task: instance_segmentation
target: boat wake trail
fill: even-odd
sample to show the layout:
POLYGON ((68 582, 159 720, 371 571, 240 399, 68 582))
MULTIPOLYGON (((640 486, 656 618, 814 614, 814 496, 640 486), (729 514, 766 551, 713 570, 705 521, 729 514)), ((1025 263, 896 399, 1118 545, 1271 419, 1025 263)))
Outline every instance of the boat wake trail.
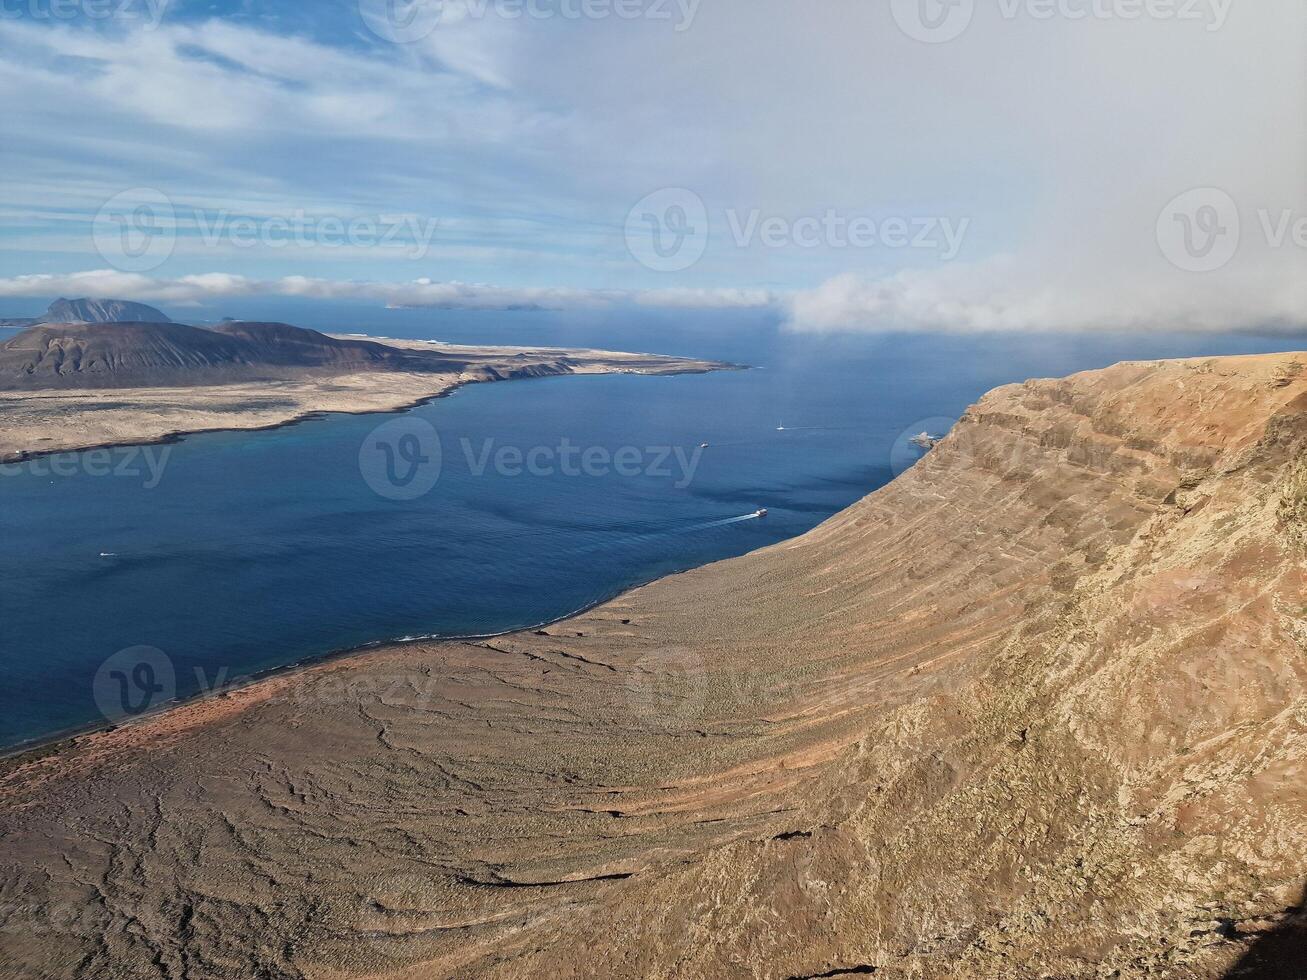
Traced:
POLYGON ((834 432, 838 431, 847 432, 859 432, 868 431, 866 427, 854 426, 784 426, 778 428, 774 431, 781 432, 814 431, 834 432))
POLYGON ((761 519, 761 515, 756 512, 744 515, 698 524, 679 529, 676 533, 689 533, 755 520, 761 519))

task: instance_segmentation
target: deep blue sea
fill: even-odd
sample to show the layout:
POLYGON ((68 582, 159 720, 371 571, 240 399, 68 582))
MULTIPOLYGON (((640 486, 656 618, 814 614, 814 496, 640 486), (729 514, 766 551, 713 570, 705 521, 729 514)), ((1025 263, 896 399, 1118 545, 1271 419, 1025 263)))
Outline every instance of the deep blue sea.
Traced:
POLYGON ((580 345, 707 356, 748 363, 754 370, 684 377, 574 377, 473 386, 405 414, 333 416, 273 431, 203 434, 148 451, 69 455, 7 467, 0 481, 0 746, 9 747, 81 725, 123 720, 139 709, 332 651, 403 637, 488 634, 543 623, 663 575, 748 551, 802 533, 887 481, 918 457, 906 438, 923 430, 939 433, 979 395, 996 384, 1104 366, 1120 359, 1302 349, 1304 338, 1129 335, 934 337, 899 335, 823 338, 785 334, 767 317, 684 314, 435 313, 281 305, 214 312, 297 322, 305 326, 464 342, 580 345))

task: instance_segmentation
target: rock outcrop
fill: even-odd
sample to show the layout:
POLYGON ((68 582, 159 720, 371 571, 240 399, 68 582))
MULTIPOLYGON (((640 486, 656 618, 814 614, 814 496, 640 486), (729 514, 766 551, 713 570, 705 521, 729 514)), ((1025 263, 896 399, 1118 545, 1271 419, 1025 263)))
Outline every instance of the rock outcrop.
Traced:
POLYGON ((168 316, 158 309, 148 305, 124 300, 83 298, 70 300, 61 298, 52 303, 45 313, 36 322, 63 323, 110 323, 114 322, 167 323, 173 322, 168 316))
POLYGON ((33 318, 0 319, 0 326, 29 326, 42 323, 109 323, 113 322, 168 323, 173 321, 165 314, 152 306, 123 300, 82 298, 73 300, 61 298, 52 303, 41 316, 33 318))
POLYGON ((1218 977, 1279 949, 1303 950, 1297 916, 1307 869, 1307 354, 1127 364, 1062 380, 1029 382, 991 392, 912 471, 800 539, 647 586, 580 617, 525 636, 389 648, 282 676, 10 763, 0 785, 0 964, 13 977, 840 977, 1218 977))

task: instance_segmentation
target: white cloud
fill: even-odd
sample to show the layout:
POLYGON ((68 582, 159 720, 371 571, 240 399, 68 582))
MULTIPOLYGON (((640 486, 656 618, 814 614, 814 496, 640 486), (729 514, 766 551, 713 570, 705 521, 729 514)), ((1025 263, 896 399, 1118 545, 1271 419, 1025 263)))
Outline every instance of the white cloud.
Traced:
POLYGON ((159 187, 182 210, 278 216, 299 208, 338 216, 413 213, 441 218, 441 238, 405 284, 383 284, 400 252, 335 250, 298 254, 200 247, 186 233, 151 288, 191 295, 201 288, 184 275, 223 267, 252 292, 291 290, 289 272, 312 272, 305 289, 397 303, 548 305, 626 301, 664 305, 783 305, 795 330, 920 329, 1241 328, 1307 326, 1302 246, 1268 243, 1259 216, 1307 213, 1307 92, 1302 85, 1307 8, 1300 0, 1249 0, 1208 21, 1062 16, 1063 9, 1140 9, 1140 4, 978 4, 972 25, 950 44, 922 44, 897 29, 889 4, 850 0, 727 0, 702 6, 688 31, 667 23, 474 18, 450 0, 451 19, 417 44, 391 45, 361 33, 348 47, 229 22, 167 20, 155 31, 98 32, 0 20, 0 84, 6 88, 3 211, 25 217, 0 240, 0 269, 9 274, 98 265, 86 229, 99 204, 126 187, 159 187), (970 220, 961 256, 949 263, 919 249, 735 248, 722 232, 729 210, 794 220, 830 210, 970 220), (703 199, 715 231, 701 262, 679 274, 650 273, 628 256, 621 229, 631 204, 665 187, 688 187, 703 199), (1170 199, 1193 187, 1219 187, 1237 200, 1244 229, 1239 253, 1216 273, 1177 270, 1159 248, 1154 225, 1170 199))
POLYGON ((724 308, 763 308, 775 305, 780 298, 770 290, 725 288, 712 289, 704 288, 665 288, 639 291, 633 294, 635 301, 643 305, 671 308, 692 308, 701 309, 724 308))
POLYGON ((182 130, 202 132, 247 131, 345 136, 354 139, 364 136, 423 141, 455 137, 500 139, 539 122, 539 114, 516 111, 508 100, 482 90, 474 74, 429 71, 421 64, 347 51, 295 37, 284 37, 214 19, 195 24, 166 24, 156 29, 104 34, 62 26, 46 27, 3 18, 0 22, 0 43, 13 58, 6 72, 13 92, 46 92, 60 108, 86 118, 86 110, 97 105, 112 116, 132 116, 182 130))
POLYGON ((878 278, 847 274, 829 279, 819 287, 794 293, 785 300, 788 327, 822 332, 911 330, 966 332, 1003 331, 1100 330, 1232 331, 1307 329, 1307 279, 1285 267, 1247 270, 1223 275, 1167 275, 1151 280, 1135 276, 1090 281, 1073 278, 1043 282, 1026 270, 1026 259, 1009 258, 988 263, 941 270, 913 270, 878 278))
POLYGON ((168 279, 111 270, 95 270, 66 275, 38 274, 0 279, 0 298, 71 296, 85 296, 186 305, 232 297, 275 296, 310 299, 368 301, 392 307, 451 309, 583 309, 627 303, 678 308, 755 308, 771 305, 775 297, 763 291, 717 290, 683 290, 653 291, 501 286, 451 281, 439 282, 424 278, 406 282, 348 281, 293 276, 266 281, 217 272, 168 279))

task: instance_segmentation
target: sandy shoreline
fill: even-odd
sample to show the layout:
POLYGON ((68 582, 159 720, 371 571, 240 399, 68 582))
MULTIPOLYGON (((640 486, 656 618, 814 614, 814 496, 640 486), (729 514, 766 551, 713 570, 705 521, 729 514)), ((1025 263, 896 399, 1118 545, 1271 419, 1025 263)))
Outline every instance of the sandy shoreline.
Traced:
MULTIPOLYGON (((378 374, 336 376, 301 382, 273 382, 186 389, 110 389, 72 392, 58 391, 0 392, 0 465, 12 465, 52 455, 146 445, 170 445, 202 433, 271 431, 334 415, 397 414, 446 397, 467 385, 505 380, 625 373, 668 375, 740 369, 739 365, 666 355, 607 351, 594 349, 459 345, 352 334, 341 336, 352 339, 368 339, 403 348, 450 350, 485 360, 487 368, 528 369, 553 365, 562 357, 577 363, 564 371, 549 370, 500 379, 484 375, 378 374), (3 428, 7 400, 50 400, 53 412, 67 401, 107 398, 136 402, 145 411, 162 399, 191 396, 194 401, 267 397, 267 390, 278 385, 303 387, 306 395, 328 406, 265 422, 257 411, 248 412, 245 424, 189 428, 150 435, 148 428, 128 431, 108 442, 62 443, 56 447, 4 454, 11 437, 3 428), (349 391, 349 407, 340 407, 331 395, 342 385, 349 391), (369 391, 354 392, 355 383, 367 383, 369 391)), ((95 721, 50 733, 0 750, 0 766, 11 768, 30 758, 45 756, 88 736, 138 725, 162 713, 182 709, 275 678, 346 660, 380 649, 425 643, 487 640, 525 630, 538 630, 584 613, 623 594, 618 593, 546 621, 498 633, 473 636, 424 637, 411 640, 383 639, 312 655, 296 663, 261 670, 220 691, 203 693, 162 704, 124 725, 95 721)), ((82 418, 95 410, 82 410, 82 418)))
POLYGON ((737 365, 691 358, 582 349, 483 347, 456 347, 428 342, 386 340, 387 345, 408 349, 451 350, 470 362, 460 373, 374 372, 186 387, 0 390, 0 463, 13 463, 61 453, 167 443, 202 432, 270 430, 332 414, 381 414, 403 411, 447 395, 464 385, 522 378, 615 373, 666 375, 738 369, 737 365))
POLYGON ((6 748, 0 746, 0 778, 29 761, 71 749, 82 739, 110 732, 128 730, 170 713, 185 711, 206 702, 232 696, 261 684, 310 672, 322 667, 348 665, 352 660, 364 664, 368 656, 375 653, 440 643, 463 643, 485 641, 544 630, 582 616, 656 582, 675 577, 705 566, 689 566, 683 569, 664 572, 654 579, 633 585, 550 619, 493 633, 475 634, 428 635, 411 638, 387 638, 309 655, 295 662, 263 669, 227 682, 218 690, 202 692, 161 703, 126 723, 114 723, 103 719, 64 729, 6 748))

